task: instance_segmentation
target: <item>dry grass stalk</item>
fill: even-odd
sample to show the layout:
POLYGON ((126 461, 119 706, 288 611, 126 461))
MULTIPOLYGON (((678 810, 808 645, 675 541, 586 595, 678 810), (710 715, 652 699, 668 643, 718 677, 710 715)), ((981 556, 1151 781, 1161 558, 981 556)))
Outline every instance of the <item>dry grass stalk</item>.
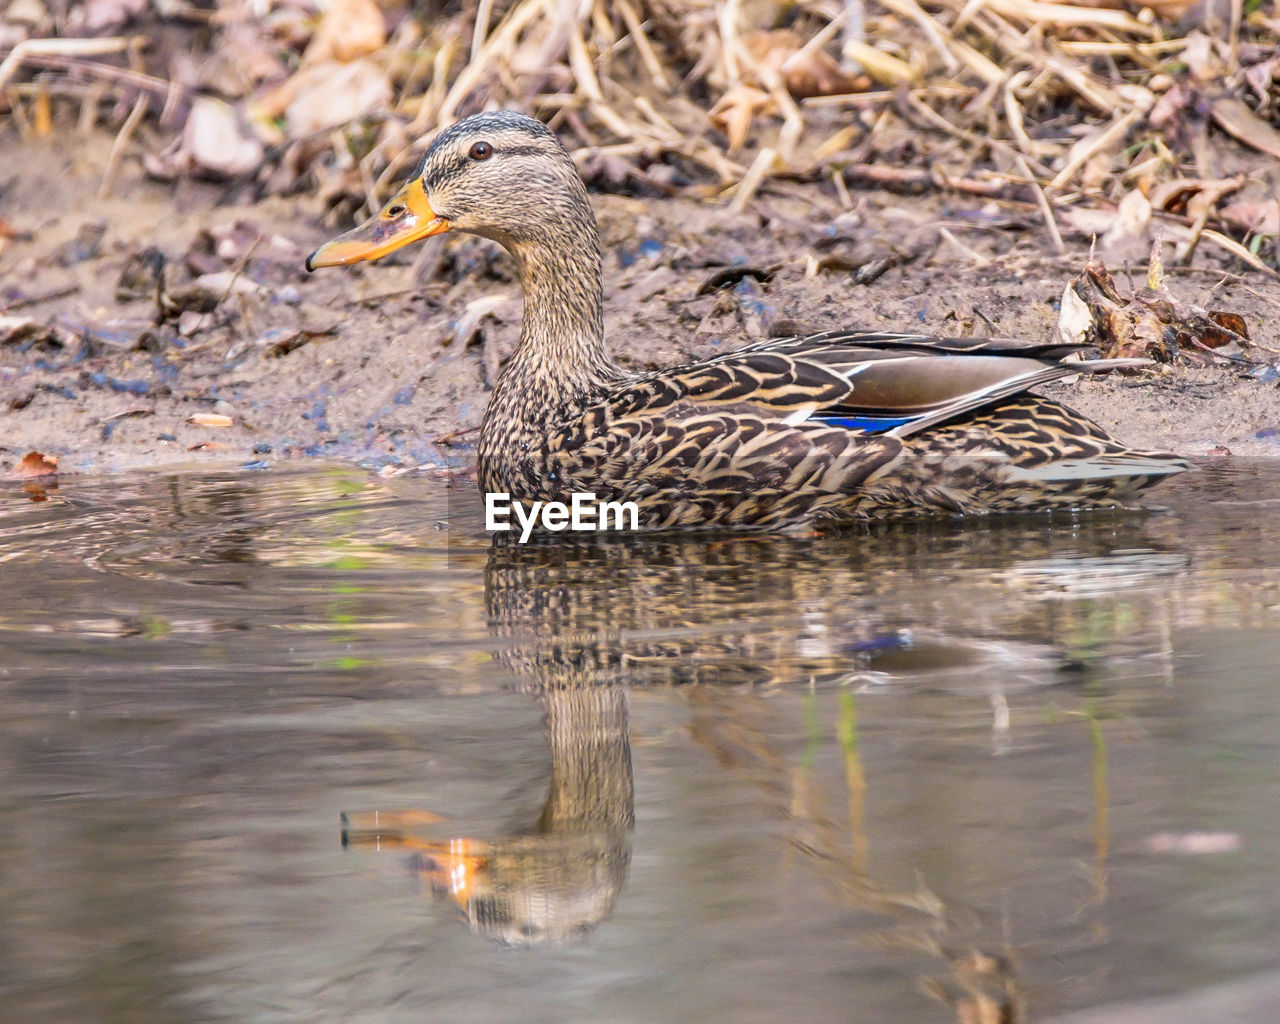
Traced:
POLYGON ((1275 280, 1280 280, 1280 272, 1269 266, 1257 256, 1235 240, 1215 230, 1206 229, 1201 233, 1204 239, 1213 243, 1254 269, 1263 273, 1275 280))
POLYGON ((1044 190, 1034 178, 1024 158, 1019 157, 1017 162, 1021 171, 1028 181, 1033 189, 1036 201, 1049 233, 1051 240, 1056 252, 1060 255, 1066 252, 1066 248, 1054 217, 1052 209, 1044 190))
POLYGON ((1126 137, 1128 132, 1143 115, 1141 111, 1130 111, 1116 117, 1106 128, 1082 139, 1074 145, 1068 155, 1064 166, 1048 185, 1049 190, 1058 191, 1065 187, 1078 170, 1094 155, 1116 146, 1126 137))
POLYGON ((987 85, 997 84, 1003 81, 1006 73, 1002 68, 979 51, 958 38, 949 39, 949 46, 966 68, 973 73, 987 85))
POLYGON ((123 52, 131 46, 131 40, 121 37, 105 37, 98 39, 29 39, 18 43, 0 64, 0 90, 4 87, 24 63, 41 56, 50 56, 78 60, 84 57, 123 52))
MULTIPOLYGON (((973 145, 984 145, 1014 161, 1020 158, 1031 159, 1018 151, 1005 142, 988 137, 984 138, 968 131, 955 127, 915 96, 908 96, 908 103, 922 118, 949 135, 973 145)), ((1047 171, 1037 161, 1034 165, 1039 173, 1047 176, 1047 171)))
POLYGON ((1142 42, 1118 42, 1106 40, 1059 40, 1057 44, 1066 55, 1078 57, 1108 56, 1119 57, 1125 56, 1150 57, 1158 57, 1166 54, 1179 52, 1186 48, 1186 41, 1183 37, 1142 42))
POLYGON ((552 0, 523 0, 510 10, 496 32, 485 41, 479 52, 461 70, 441 102, 437 116, 439 123, 449 123, 457 118, 457 112, 467 95, 480 85, 489 68, 502 62, 504 56, 508 61, 514 53, 516 41, 520 34, 551 5, 552 0))
POLYGON ((730 212, 737 213, 743 211, 758 189, 761 183, 774 167, 779 155, 775 150, 764 148, 759 153, 737 187, 729 207, 730 212))
POLYGON ((476 62, 480 59, 488 31, 493 5, 493 0, 479 0, 473 33, 471 52, 471 62, 476 62))
POLYGON ((1018 91, 1030 77, 1029 72, 1024 70, 1017 73, 1009 79, 1002 91, 1005 119, 1021 153, 1037 158, 1052 157, 1058 155, 1058 147, 1032 139, 1025 130, 1025 120, 1023 107, 1017 96, 1018 91))
MULTIPOLYGON (((884 167, 885 184, 948 189, 1036 203, 1055 246, 1062 245, 1054 210, 1099 193, 1115 203, 1123 181, 1148 189, 1186 162, 1188 149, 1204 168, 1210 164, 1205 134, 1152 133, 1153 148, 1126 168, 1118 155, 1156 102, 1203 79, 1171 68, 1169 61, 1185 51, 1184 65, 1211 69, 1223 94, 1211 104, 1217 127, 1264 151, 1280 148, 1280 135, 1265 119, 1280 95, 1250 95, 1243 76, 1227 77, 1265 41, 1280 37, 1280 21, 1230 0, 1230 38, 1170 37, 1181 8, 1153 6, 1154 17, 1136 17, 1127 10, 1045 0, 879 0, 872 5, 841 0, 799 0, 783 6, 728 0, 467 0, 460 12, 429 23, 412 15, 400 21, 384 47, 367 57, 387 73, 396 102, 351 128, 334 131, 334 149, 317 172, 325 196, 375 203, 438 127, 486 106, 518 106, 543 116, 570 141, 611 155, 635 166, 624 180, 691 194, 728 194, 739 209, 778 175, 829 178, 839 205, 849 206, 848 183, 876 181, 876 160, 892 164, 904 137, 911 132, 910 167, 884 167), (952 154, 1004 174, 1003 181, 984 181, 980 173, 951 178, 931 168, 939 134, 952 154), (1071 145, 1060 130, 1042 131, 1043 117, 1061 114, 1065 104, 1084 108, 1076 118, 1090 129, 1071 145), (675 172, 649 174, 653 163, 675 165, 675 172), (1261 103, 1261 117, 1236 97, 1261 103), (890 87, 857 92, 867 80, 890 87)), ((87 56, 129 52, 131 41, 117 38, 21 42, 0 64, 0 89, 21 72, 45 67, 101 82, 97 95, 135 111, 138 91, 178 112, 184 89, 141 72, 136 49, 127 67, 91 63, 87 56)), ((1190 218, 1200 238, 1222 222, 1201 210, 1190 218)), ((82 124, 93 123, 97 102, 77 92, 82 124)), ((12 101, 15 121, 42 109, 12 101)), ((131 114, 116 141, 126 140, 138 123, 131 114)), ((51 86, 54 108, 71 94, 51 86)))
POLYGON ((1153 25, 1142 22, 1125 11, 1094 7, 1076 7, 1064 4, 1039 0, 986 0, 984 7, 1009 19, 1028 25, 1048 25, 1060 28, 1066 27, 1102 29, 1153 38, 1158 37, 1158 29, 1153 25))
POLYGON ((954 74, 959 68, 959 62, 951 51, 949 34, 919 6, 916 0, 877 0, 882 6, 915 23, 921 30, 930 46, 938 55, 947 71, 954 74))
POLYGON ((911 65, 876 48, 860 42, 852 41, 845 45, 844 52, 857 61, 873 79, 887 85, 901 85, 915 82, 920 75, 911 65))
POLYGON ((637 48, 638 53, 654 85, 665 94, 670 88, 661 62, 648 38, 637 14, 628 0, 617 0, 617 7, 637 48))
POLYGON ((125 151, 148 106, 148 97, 144 94, 139 94, 134 105, 114 140, 105 163, 102 180, 98 192, 99 199, 109 196, 112 181, 125 151))
POLYGON ((989 257, 985 256, 962 242, 947 228, 941 227, 939 231, 939 236, 966 257, 978 267, 988 266, 993 260, 989 257))

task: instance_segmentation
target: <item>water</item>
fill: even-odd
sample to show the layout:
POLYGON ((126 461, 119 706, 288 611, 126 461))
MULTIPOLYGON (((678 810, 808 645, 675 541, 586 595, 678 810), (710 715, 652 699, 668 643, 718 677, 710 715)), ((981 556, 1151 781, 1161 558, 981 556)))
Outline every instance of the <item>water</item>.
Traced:
POLYGON ((217 476, 186 474, 63 480, 55 491, 9 483, 0 500, 0 994, 11 1021, 869 1021, 1036 1020, 1145 997, 1173 999, 1153 1020, 1203 1019, 1280 989, 1280 705, 1276 698, 1280 635, 1280 467, 1236 461, 1206 465, 1154 493, 1167 512, 885 526, 818 537, 707 536, 489 546, 475 499, 427 479, 379 481, 349 467, 217 476))

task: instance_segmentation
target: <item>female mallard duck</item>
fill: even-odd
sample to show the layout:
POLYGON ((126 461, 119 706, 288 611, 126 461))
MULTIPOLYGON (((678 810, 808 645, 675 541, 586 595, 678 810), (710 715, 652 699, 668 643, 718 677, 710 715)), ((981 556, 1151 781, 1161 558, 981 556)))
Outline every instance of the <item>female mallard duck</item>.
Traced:
POLYGON ((924 511, 981 512, 1124 505, 1146 486, 1186 467, 1175 455, 1129 450, 1079 414, 1026 389, 1071 374, 1133 364, 1122 361, 1061 361, 1084 346, 932 337, 841 330, 759 343, 702 361, 654 373, 628 373, 610 358, 603 339, 601 242, 585 188, 568 153, 544 124, 516 112, 473 115, 440 133, 418 171, 373 219, 318 248, 306 261, 309 270, 379 258, 417 239, 456 229, 496 240, 518 263, 526 300, 520 342, 496 385, 480 431, 478 476, 481 489, 525 501, 565 500, 574 492, 594 494, 598 500, 637 502, 642 527, 774 526, 806 517, 848 519, 924 511))

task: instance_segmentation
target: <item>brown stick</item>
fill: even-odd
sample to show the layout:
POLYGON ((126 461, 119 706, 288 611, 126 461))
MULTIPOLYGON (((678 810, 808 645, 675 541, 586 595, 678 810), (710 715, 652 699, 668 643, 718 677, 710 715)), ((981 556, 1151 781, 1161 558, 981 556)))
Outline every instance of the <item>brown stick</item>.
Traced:
POLYGON ((987 181, 954 177, 943 173, 920 168, 909 168, 867 164, 851 164, 842 169, 845 182, 878 185, 889 188, 916 190, 937 189, 990 198, 1030 202, 1036 202, 1031 187, 1021 183, 1008 181, 987 181))
MULTIPOLYGON (((78 71, 95 78, 119 82, 144 90, 162 98, 166 97, 174 83, 135 70, 84 60, 72 55, 35 52, 20 52, 20 48, 15 48, 0 66, 0 86, 16 71, 17 63, 26 64, 42 69, 64 71, 78 71)), ((97 42, 108 43, 116 40, 63 40, 60 42, 97 42)), ((107 49, 90 52, 113 52, 107 49)), ((116 49, 124 50, 125 46, 116 49)))

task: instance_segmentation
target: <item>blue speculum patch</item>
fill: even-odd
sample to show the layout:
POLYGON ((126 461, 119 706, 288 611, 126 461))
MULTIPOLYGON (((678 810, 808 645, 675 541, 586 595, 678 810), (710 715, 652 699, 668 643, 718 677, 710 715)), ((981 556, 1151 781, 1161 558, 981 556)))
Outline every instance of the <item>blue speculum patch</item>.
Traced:
POLYGON ((819 415, 812 418, 829 425, 871 434, 885 432, 912 421, 915 417, 838 416, 827 415, 819 415))

